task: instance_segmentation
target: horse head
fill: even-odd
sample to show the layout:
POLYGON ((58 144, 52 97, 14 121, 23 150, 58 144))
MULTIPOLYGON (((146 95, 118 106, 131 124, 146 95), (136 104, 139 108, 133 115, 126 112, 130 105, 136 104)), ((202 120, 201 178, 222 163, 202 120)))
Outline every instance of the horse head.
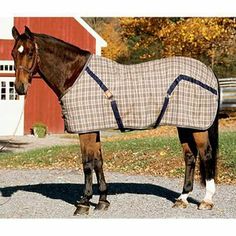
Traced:
POLYGON ((16 74, 15 86, 16 92, 20 95, 25 95, 31 82, 32 78, 33 75, 37 72, 38 68, 38 50, 37 45, 34 39, 34 35, 30 30, 29 28, 25 26, 25 31, 23 34, 19 34, 19 33, 15 26, 12 29, 12 33, 14 40, 15 38, 15 43, 11 53, 14 60, 15 66, 15 76, 16 74))

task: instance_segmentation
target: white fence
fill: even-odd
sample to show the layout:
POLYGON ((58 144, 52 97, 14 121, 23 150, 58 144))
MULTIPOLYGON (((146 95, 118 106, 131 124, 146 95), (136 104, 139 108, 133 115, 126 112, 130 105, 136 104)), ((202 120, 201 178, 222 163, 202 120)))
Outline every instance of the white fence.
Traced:
POLYGON ((221 94, 220 103, 220 110, 235 109, 236 109, 236 78, 221 78, 220 80, 219 78, 220 90, 221 94))

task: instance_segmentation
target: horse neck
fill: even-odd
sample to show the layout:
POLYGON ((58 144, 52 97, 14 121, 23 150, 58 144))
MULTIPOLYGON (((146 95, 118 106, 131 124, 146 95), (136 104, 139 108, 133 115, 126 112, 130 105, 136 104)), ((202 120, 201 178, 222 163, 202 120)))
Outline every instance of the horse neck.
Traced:
POLYGON ((35 37, 39 50, 38 49, 39 61, 39 66, 38 64, 39 73, 45 81, 51 88, 56 94, 60 98, 64 94, 69 87, 73 85, 74 82, 78 76, 81 72, 89 57, 90 53, 79 48, 65 43, 61 41, 54 40, 50 38, 45 38, 35 37))

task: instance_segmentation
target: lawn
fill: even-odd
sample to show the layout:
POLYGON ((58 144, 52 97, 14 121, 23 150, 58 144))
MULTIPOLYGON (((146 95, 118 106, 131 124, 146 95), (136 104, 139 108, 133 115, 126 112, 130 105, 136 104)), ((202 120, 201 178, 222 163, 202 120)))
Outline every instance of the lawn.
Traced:
MULTIPOLYGON (((150 135, 139 136, 139 133, 131 132, 134 134, 122 134, 119 138, 115 137, 107 138, 103 141, 104 165, 105 171, 114 171, 133 174, 158 175, 172 177, 184 177, 184 164, 181 147, 177 137, 157 137, 150 135)), ((57 168, 66 168, 81 169, 81 164, 80 153, 78 145, 70 145, 68 146, 59 146, 20 153, 2 153, 0 157, 0 168, 19 168, 23 169, 34 168, 49 168, 53 169, 57 168)), ((218 182, 223 183, 236 183, 236 132, 220 132, 220 149, 218 175, 218 182)), ((196 172, 198 175, 198 168, 196 172)))

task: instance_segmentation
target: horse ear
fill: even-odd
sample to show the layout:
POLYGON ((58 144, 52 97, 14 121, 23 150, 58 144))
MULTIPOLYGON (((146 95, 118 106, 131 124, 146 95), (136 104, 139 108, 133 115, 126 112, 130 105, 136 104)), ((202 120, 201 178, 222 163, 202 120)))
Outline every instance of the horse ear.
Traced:
POLYGON ((17 39, 19 36, 20 35, 16 27, 14 26, 13 25, 12 31, 12 35, 15 40, 17 40, 17 39))
POLYGON ((34 37, 34 35, 33 34, 27 26, 25 26, 25 34, 28 38, 33 39, 34 37))

